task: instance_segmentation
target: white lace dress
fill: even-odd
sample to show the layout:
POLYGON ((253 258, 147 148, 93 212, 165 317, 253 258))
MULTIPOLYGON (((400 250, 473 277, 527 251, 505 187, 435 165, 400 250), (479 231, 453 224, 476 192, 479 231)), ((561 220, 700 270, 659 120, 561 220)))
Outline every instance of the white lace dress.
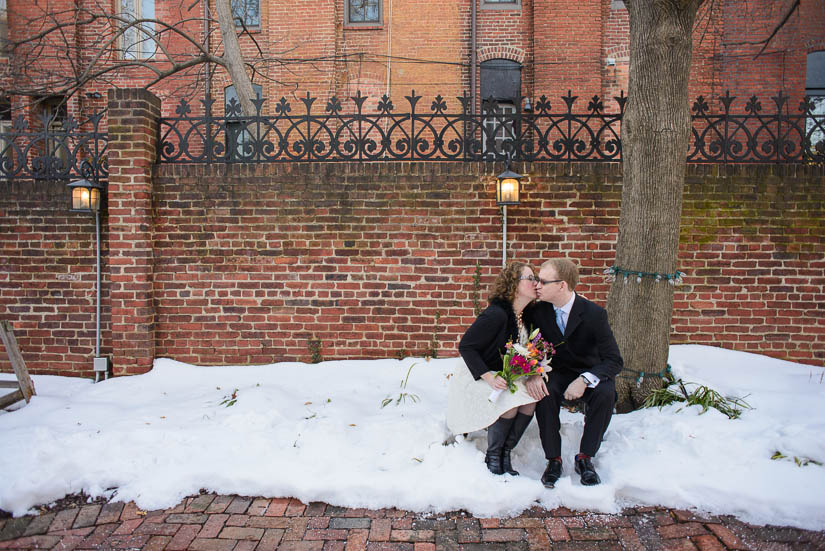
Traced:
MULTIPOLYGON (((533 398, 529 396, 524 385, 526 378, 519 378, 515 383, 517 389, 514 394, 505 389, 493 403, 488 400, 492 390, 488 383, 482 379, 475 380, 472 374, 461 357, 459 357, 452 373, 448 390, 448 400, 447 423, 448 427, 453 434, 461 434, 483 429, 495 422, 501 414, 515 407, 535 402, 533 398)), ((526 345, 528 336, 525 328, 522 325, 519 329, 519 340, 521 344, 526 345)))

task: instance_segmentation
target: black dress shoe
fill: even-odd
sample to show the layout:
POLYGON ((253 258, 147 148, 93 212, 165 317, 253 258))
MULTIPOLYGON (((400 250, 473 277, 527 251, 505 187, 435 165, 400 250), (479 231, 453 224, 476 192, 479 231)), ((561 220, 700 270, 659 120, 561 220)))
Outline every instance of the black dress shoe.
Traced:
POLYGON ((600 478, 595 470, 589 457, 584 457, 575 459, 575 472, 581 475, 581 481, 582 485, 587 485, 587 486, 600 484, 600 478))
POLYGON ((557 459, 548 460, 547 466, 541 478, 542 484, 547 488, 554 488, 556 483, 562 474, 562 461, 557 459))

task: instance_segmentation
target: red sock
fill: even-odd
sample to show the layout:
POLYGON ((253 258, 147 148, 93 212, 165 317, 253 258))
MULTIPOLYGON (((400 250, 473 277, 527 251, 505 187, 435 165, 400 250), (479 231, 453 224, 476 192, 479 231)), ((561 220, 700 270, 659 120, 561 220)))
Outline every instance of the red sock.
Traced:
POLYGON ((593 459, 591 457, 585 454, 581 453, 580 453, 575 456, 576 461, 577 460, 584 459, 586 458, 589 459, 593 459))

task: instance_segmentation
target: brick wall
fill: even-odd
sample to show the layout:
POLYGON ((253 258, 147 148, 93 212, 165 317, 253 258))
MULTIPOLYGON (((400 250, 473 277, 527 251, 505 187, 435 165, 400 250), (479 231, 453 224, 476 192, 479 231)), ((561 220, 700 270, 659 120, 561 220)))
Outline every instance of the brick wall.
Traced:
MULTIPOLYGON (((35 183, 4 183, 0 205, 0 317, 13 321, 15 334, 28 367, 32 373, 92 376, 92 359, 95 349, 95 286, 96 272, 94 215, 69 212, 70 195, 64 182, 39 182, 35 183)), ((102 264, 102 293, 101 354, 111 356, 111 347, 108 262, 102 264)), ((107 221, 104 211, 101 222, 102 229, 101 242, 103 259, 108 256, 107 221)), ((0 371, 12 372, 6 351, 0 346, 0 371)))
MULTIPOLYGON (((435 348, 440 356, 455 356, 457 340, 473 319, 473 298, 485 303, 486 291, 500 267, 501 218, 494 201, 494 177, 502 168, 494 164, 434 163, 326 164, 199 166, 156 165, 152 186, 152 326, 155 356, 202 364, 248 364, 311 359, 310 340, 318 339, 324 359, 390 357, 429 354, 435 348), (480 289, 473 282, 477 265, 482 276, 480 289)), ((688 273, 685 286, 677 288, 671 342, 710 344, 818 365, 825 365, 825 197, 822 167, 688 167, 679 266, 688 273)), ((0 229, 0 246, 4 250, 0 280, 0 315, 14 321, 21 348, 33 372, 90 375, 94 338, 94 219, 66 213, 64 188, 50 183, 3 196, 0 211, 11 223, 0 229)), ((609 289, 600 272, 613 263, 621 189, 620 166, 591 164, 533 164, 514 167, 526 175, 523 204, 508 209, 509 256, 535 261, 553 254, 569 254, 582 266, 582 293, 604 305, 609 289)), ((110 281, 116 258, 104 261, 104 355, 112 351, 110 281)), ((119 373, 147 368, 129 361, 114 359, 119 373)), ((125 231, 104 231, 113 244, 125 231)), ((124 281, 120 290, 140 290, 124 281)))
POLYGON ((689 275, 683 294, 677 296, 672 342, 711 344, 817 365, 825 365, 825 188, 822 167, 763 167, 692 167, 687 179, 681 231, 680 264, 689 275))

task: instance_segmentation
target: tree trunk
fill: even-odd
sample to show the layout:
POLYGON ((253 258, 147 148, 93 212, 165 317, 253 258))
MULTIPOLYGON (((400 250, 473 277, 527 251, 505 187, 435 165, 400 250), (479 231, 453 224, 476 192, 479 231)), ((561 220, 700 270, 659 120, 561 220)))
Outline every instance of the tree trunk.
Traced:
POLYGON ((255 116, 257 112, 252 101, 255 96, 251 81, 245 69, 244 61, 236 33, 233 15, 231 9, 230 0, 216 0, 217 16, 223 41, 224 54, 223 58, 226 63, 226 68, 235 88, 244 116, 255 116))
MULTIPOLYGON (((615 265, 621 269, 647 273, 672 274, 676 271, 686 159, 691 124, 688 87, 692 47, 692 28, 701 0, 629 0, 630 40, 630 67, 627 105, 622 124, 623 192, 615 265)), ((635 274, 626 278, 620 272, 612 286, 607 305, 610 321, 625 362, 625 369, 616 382, 619 395, 618 411, 628 411, 639 405, 650 391, 661 386, 661 379, 655 375, 664 371, 667 362, 674 289, 666 280, 658 281, 645 274, 639 283, 635 274), (642 372, 647 374, 639 386, 637 382, 642 372)))

